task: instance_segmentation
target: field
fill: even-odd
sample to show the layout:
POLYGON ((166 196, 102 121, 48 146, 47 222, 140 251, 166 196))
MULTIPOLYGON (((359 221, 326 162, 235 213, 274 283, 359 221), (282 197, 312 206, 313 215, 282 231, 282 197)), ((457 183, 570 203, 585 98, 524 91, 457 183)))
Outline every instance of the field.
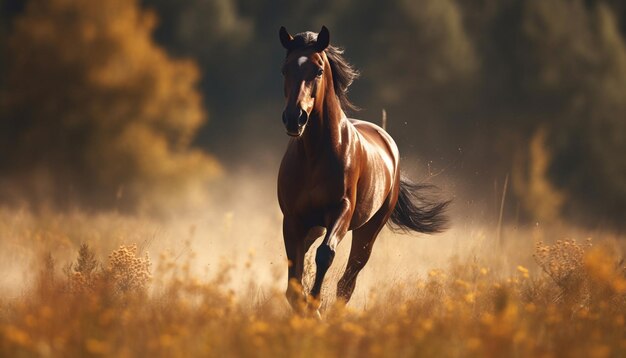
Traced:
POLYGON ((4 209, 0 212, 2 293, 0 300, 0 355, 10 357, 49 356, 53 357, 84 356, 132 357, 137 356, 300 356, 306 357, 417 356, 548 356, 613 357, 626 355, 626 278, 617 237, 608 234, 538 228, 504 230, 502 246, 489 231, 464 225, 438 237, 396 236, 384 230, 368 267, 362 272, 353 301, 346 307, 332 303, 333 289, 345 261, 349 238, 343 244, 324 288, 323 320, 292 315, 283 295, 286 271, 277 213, 259 214, 240 224, 237 212, 215 213, 192 220, 160 221, 144 218, 130 218, 118 214, 42 213, 4 209))
MULTIPOLYGON (((325 3, 228 0, 0 0, 0 357, 626 357, 626 160, 626 0, 539 0, 476 1, 460 0, 345 0, 325 3), (383 196, 383 171, 396 160, 374 160, 383 149, 400 158, 394 169, 420 186, 434 185, 432 197, 415 197, 421 206, 450 199, 450 229, 436 235, 400 234, 383 228, 349 303, 335 302, 337 281, 345 268, 351 242, 350 233, 340 244, 321 291, 321 317, 294 314, 285 298, 287 267, 275 181, 288 143, 287 164, 297 157, 300 169, 283 169, 290 186, 303 189, 304 195, 294 195, 281 184, 282 202, 293 199, 299 209, 287 215, 302 216, 302 202, 309 202, 315 216, 328 220, 349 201, 364 209, 369 203, 355 198, 383 196), (397 145, 399 154, 368 130, 356 135, 346 117, 381 124, 397 145), (343 170, 345 180, 332 181, 343 170)), ((308 292, 315 277, 315 244, 306 257, 303 291, 308 292)))

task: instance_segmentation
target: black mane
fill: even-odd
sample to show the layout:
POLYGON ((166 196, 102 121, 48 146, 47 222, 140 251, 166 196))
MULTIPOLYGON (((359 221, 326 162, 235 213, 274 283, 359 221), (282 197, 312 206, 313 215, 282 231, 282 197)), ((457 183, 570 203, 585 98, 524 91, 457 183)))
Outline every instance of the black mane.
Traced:
MULTIPOLYGON (((342 56, 344 51, 341 47, 330 45, 324 51, 329 61, 331 67, 333 78, 334 89, 342 108, 354 111, 359 110, 356 106, 350 102, 347 96, 348 89, 354 80, 359 77, 359 72, 342 56)), ((313 32, 303 32, 294 36, 293 42, 294 46, 291 51, 305 48, 314 45, 317 39, 318 34, 313 32)))

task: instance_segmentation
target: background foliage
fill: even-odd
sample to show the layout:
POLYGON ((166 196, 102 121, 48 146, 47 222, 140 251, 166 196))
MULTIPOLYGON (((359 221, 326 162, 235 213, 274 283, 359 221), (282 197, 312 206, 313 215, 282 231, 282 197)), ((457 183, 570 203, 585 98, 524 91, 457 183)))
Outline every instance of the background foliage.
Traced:
MULTIPOLYGON (((445 171, 437 180, 454 183, 448 190, 459 197, 492 203, 495 180, 498 187, 508 173, 512 182, 507 212, 532 220, 550 221, 565 217, 593 226, 621 224, 626 205, 626 91, 626 4, 617 0, 455 0, 329 1, 205 0, 173 1, 160 0, 92 2, 75 0, 4 1, 2 6, 3 88, 0 172, 3 178, 30 188, 37 185, 25 180, 32 173, 46 173, 46 184, 65 199, 69 191, 87 206, 157 207, 163 204, 143 200, 165 190, 175 195, 191 181, 207 187, 217 171, 215 162, 204 151, 213 153, 226 168, 274 169, 286 141, 279 119, 282 106, 280 66, 284 53, 277 39, 277 28, 283 24, 293 33, 328 26, 334 43, 347 47, 346 56, 360 68, 364 76, 352 86, 352 100, 365 110, 352 115, 379 123, 382 107, 389 113, 389 130, 402 147, 405 169, 427 175, 427 165, 435 172, 445 171), (211 122, 204 126, 205 108, 211 115, 211 122), (116 195, 123 186, 123 200, 116 195)), ((33 195, 41 190, 24 189, 33 195)))

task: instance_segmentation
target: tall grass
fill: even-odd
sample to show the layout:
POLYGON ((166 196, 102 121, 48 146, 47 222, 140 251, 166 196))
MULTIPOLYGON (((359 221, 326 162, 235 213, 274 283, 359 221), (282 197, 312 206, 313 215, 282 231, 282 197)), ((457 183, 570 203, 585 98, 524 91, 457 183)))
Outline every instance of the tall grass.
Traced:
POLYGON ((350 357, 373 356, 528 356, 614 357, 626 355, 626 272, 617 249, 590 241, 563 240, 552 243, 538 243, 535 250, 535 267, 516 266, 512 274, 503 274, 498 265, 479 258, 459 259, 450 263, 446 269, 433 269, 419 277, 400 279, 383 288, 379 287, 368 294, 362 307, 329 305, 320 320, 293 315, 286 304, 282 291, 282 279, 276 286, 262 287, 255 284, 256 269, 250 265, 248 271, 234 273, 231 263, 225 262, 210 275, 197 274, 193 269, 195 257, 191 254, 164 253, 154 258, 128 241, 111 249, 109 254, 95 249, 95 242, 78 245, 65 264, 53 255, 43 255, 32 268, 34 280, 28 281, 18 295, 0 295, 0 356, 15 357, 44 356, 60 357, 89 356, 129 357, 246 356, 350 357), (233 282, 243 280, 250 284, 233 286, 233 282))

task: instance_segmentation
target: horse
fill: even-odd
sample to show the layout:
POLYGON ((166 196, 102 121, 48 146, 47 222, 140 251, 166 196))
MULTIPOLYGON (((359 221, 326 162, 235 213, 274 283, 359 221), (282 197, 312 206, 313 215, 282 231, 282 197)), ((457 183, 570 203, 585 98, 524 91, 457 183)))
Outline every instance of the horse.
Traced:
POLYGON ((293 310, 302 314, 313 312, 319 317, 321 287, 325 276, 335 257, 336 248, 348 231, 352 231, 352 244, 346 268, 337 285, 337 300, 347 303, 353 294, 359 272, 363 269, 371 255, 373 245, 379 233, 388 221, 392 229, 431 234, 441 232, 447 227, 446 209, 450 201, 427 200, 423 194, 431 185, 415 184, 400 174, 398 148, 391 136, 380 127, 372 123, 347 117, 344 111, 357 108, 347 99, 348 88, 359 73, 342 57, 343 49, 330 44, 330 33, 324 25, 319 33, 305 32, 293 36, 282 26, 279 31, 280 42, 287 51, 283 66, 285 107, 281 117, 287 134, 291 137, 280 166, 278 177, 278 200, 283 216, 283 235, 288 264, 288 280, 286 296, 293 310), (315 280, 308 296, 303 292, 302 279, 304 268, 304 257, 316 239, 324 235, 323 241, 317 249, 315 259, 316 269, 315 280))

